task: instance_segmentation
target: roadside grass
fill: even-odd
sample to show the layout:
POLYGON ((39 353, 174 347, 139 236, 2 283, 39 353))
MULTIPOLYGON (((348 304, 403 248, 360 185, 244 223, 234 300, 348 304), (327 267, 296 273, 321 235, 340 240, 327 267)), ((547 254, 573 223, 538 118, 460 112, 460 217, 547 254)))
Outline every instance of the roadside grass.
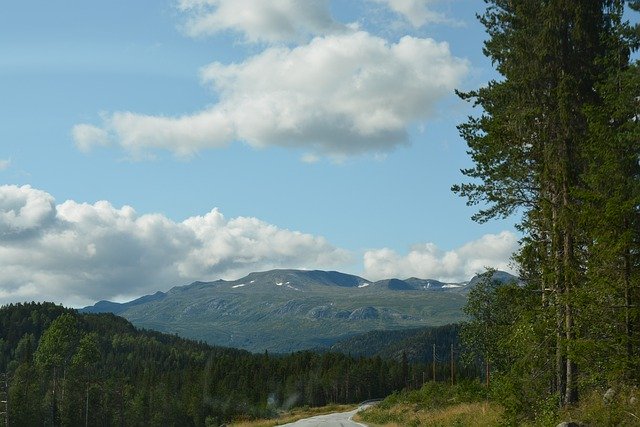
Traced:
POLYGON ((411 426, 457 426, 482 427, 495 426, 501 423, 503 409, 497 404, 487 400, 486 390, 476 381, 465 381, 453 386, 441 383, 426 383, 420 390, 404 391, 393 394, 379 404, 369 408, 353 417, 358 421, 366 423, 373 427, 380 426, 390 427, 411 426))
POLYGON ((578 406, 569 410, 561 412, 560 418, 567 421, 577 421, 584 425, 593 426, 640 426, 640 390, 629 387, 613 387, 613 393, 607 398, 604 397, 607 390, 601 389, 592 390, 584 393, 578 406))
POLYGON ((336 412, 347 412, 356 409, 358 405, 336 405, 338 404, 321 407, 303 407, 280 413, 277 418, 252 420, 244 420, 240 419, 228 424, 231 427, 270 427, 277 426, 298 421, 298 420, 315 416, 328 414, 336 412))
POLYGON ((500 425, 502 410, 497 404, 489 402, 476 402, 474 403, 461 403, 438 409, 424 409, 415 404, 398 404, 388 410, 383 410, 373 407, 355 416, 354 420, 366 423, 372 427, 405 427, 418 426, 441 427, 449 426, 472 427, 486 427, 500 425))
POLYGON ((575 422, 579 425, 604 427, 617 426, 625 427, 640 426, 640 391, 637 387, 618 386, 609 391, 600 388, 583 391, 581 399, 577 406, 562 410, 552 406, 531 418, 526 418, 526 414, 521 414, 517 417, 510 416, 506 408, 493 400, 485 388, 476 381, 471 381, 452 386, 441 383, 427 383, 421 389, 394 393, 379 404, 369 408, 357 414, 353 419, 367 424, 372 427, 412 427, 416 426, 439 427, 451 426, 470 427, 482 427, 515 425, 523 427, 544 427, 557 425, 561 422, 575 422))
MULTIPOLYGON (((575 406, 565 409, 552 408, 549 412, 540 416, 536 419, 523 420, 518 425, 524 427, 545 427, 558 424, 562 422, 573 422, 581 426, 614 427, 640 427, 640 391, 635 387, 623 386, 619 385, 613 388, 614 393, 608 393, 606 388, 595 388, 582 391, 579 403, 575 406)), ((512 422, 505 425, 516 425, 512 422)))

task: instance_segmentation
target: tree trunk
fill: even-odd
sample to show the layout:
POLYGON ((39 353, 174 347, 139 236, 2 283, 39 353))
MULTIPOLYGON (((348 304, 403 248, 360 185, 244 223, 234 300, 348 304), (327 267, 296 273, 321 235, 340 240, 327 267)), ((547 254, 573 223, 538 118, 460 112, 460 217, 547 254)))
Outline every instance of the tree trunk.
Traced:
POLYGON ((573 156, 571 154, 570 142, 566 138, 563 143, 564 158, 563 161, 563 179, 562 190, 563 216, 563 261, 565 297, 565 324, 567 355, 566 376, 566 387, 565 406, 574 405, 578 400, 577 367, 572 355, 572 346, 575 338, 574 333, 573 302, 572 300, 575 283, 575 276, 576 269, 575 264, 574 241, 571 212, 572 208, 572 201, 569 192, 569 181, 571 178, 571 168, 570 164, 573 156))
MULTIPOLYGON (((625 248, 624 261, 624 287, 625 309, 625 322, 626 344, 626 357, 625 376, 627 380, 632 376, 633 362, 633 332, 634 334, 630 310, 632 309, 633 301, 631 294, 631 252, 628 246, 625 248)), ((627 226, 624 228, 628 228, 628 224, 627 226)))
POLYGON ((88 427, 88 423, 89 405, 89 384, 87 384, 86 389, 85 409, 85 427, 88 427))
POLYGON ((555 385, 559 398, 559 406, 564 406, 566 401, 566 371, 565 342, 565 317, 563 301, 564 293, 564 287, 561 278, 563 276, 561 259, 562 253, 559 247, 559 221, 557 204, 554 196, 552 200, 551 212, 552 226, 552 236, 551 247, 554 265, 553 284, 554 300, 556 319, 555 376, 555 385))

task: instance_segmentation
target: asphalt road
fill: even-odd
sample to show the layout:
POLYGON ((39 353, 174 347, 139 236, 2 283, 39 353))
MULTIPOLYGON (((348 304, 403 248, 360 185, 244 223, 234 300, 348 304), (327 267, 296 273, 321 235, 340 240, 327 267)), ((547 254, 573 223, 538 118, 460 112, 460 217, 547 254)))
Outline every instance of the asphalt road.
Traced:
POLYGON ((319 426, 322 427, 366 427, 366 425, 353 421, 352 418, 358 411, 365 408, 370 405, 364 405, 357 409, 349 412, 328 414, 326 415, 317 416, 301 420, 294 423, 285 424, 282 426, 309 427, 319 426))

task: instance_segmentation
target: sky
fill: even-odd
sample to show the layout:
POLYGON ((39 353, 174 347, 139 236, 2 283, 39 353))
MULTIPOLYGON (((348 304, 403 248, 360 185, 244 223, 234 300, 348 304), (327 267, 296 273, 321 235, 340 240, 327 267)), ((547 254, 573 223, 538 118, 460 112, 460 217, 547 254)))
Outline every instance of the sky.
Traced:
POLYGON ((466 181, 460 170, 473 165, 455 127, 476 111, 455 96, 454 89, 473 90, 498 77, 481 49, 486 33, 475 17, 485 5, 477 0, 159 0, 64 1, 24 0, 5 4, 0 19, 0 302, 49 301, 77 307, 103 300, 123 301, 197 280, 236 279, 248 273, 276 268, 331 269, 360 275, 370 280, 415 277, 462 282, 488 266, 513 271, 508 258, 518 248, 517 217, 478 225, 469 219, 477 209, 450 192, 451 185, 466 181))

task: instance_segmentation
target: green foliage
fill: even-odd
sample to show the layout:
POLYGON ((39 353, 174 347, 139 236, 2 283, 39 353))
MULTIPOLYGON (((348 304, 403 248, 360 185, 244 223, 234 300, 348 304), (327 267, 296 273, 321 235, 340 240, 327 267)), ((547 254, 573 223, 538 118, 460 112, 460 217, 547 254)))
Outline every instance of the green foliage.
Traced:
POLYGON ((594 389, 585 395, 580 405, 572 410, 561 413, 559 417, 564 418, 578 419, 587 425, 601 426, 605 427, 622 426, 636 426, 640 424, 640 395, 636 388, 624 387, 620 389, 612 389, 614 395, 609 399, 603 398, 608 391, 604 389, 594 389))
MULTIPOLYGON (((595 385, 607 382, 624 380, 632 376, 639 380, 640 353, 636 350, 640 344, 640 336, 636 326, 640 320, 640 290, 638 286, 640 278, 640 216, 637 211, 640 204, 640 126, 637 120, 640 95, 640 69, 637 63, 627 64, 628 52, 612 52, 611 61, 619 64, 615 72, 598 86, 604 104, 599 108, 587 109, 591 136, 587 142, 586 155, 592 160, 584 175, 585 187, 582 194, 586 201, 582 221, 589 234, 590 265, 586 275, 587 285, 577 297, 582 301, 600 301, 588 312, 576 319, 584 337, 576 349, 578 358, 605 361, 607 366, 586 364, 583 379, 595 385)), ((631 28, 623 27, 619 31, 629 32, 631 28)))
POLYGON ((124 420, 127 425, 198 426, 222 424, 237 417, 260 418, 273 416, 278 409, 304 405, 321 406, 330 403, 352 403, 386 395, 405 386, 408 378, 420 377, 420 367, 379 358, 354 358, 343 354, 302 352, 279 356, 211 346, 156 332, 135 330, 127 321, 110 314, 81 314, 49 304, 11 304, 0 309, 0 324, 7 324, 9 319, 18 325, 0 331, 6 361, 0 368, 10 374, 10 415, 17 425, 117 425, 124 420))
POLYGON ((458 127, 467 142, 475 166, 463 171, 472 181, 452 187, 454 191, 481 208, 473 218, 481 222, 521 212, 522 247, 515 259, 528 286, 496 287, 487 281, 471 294, 465 312, 472 318, 463 329, 461 337, 475 359, 487 360, 494 367, 495 397, 504 404, 509 422, 518 423, 527 420, 548 421, 553 418, 553 407, 576 405, 582 390, 623 383, 636 384, 640 377, 639 331, 640 281, 640 120, 640 72, 631 55, 640 45, 640 28, 624 21, 625 5, 637 11, 640 3, 620 0, 584 0, 568 1, 487 0, 488 8, 480 18, 489 35, 484 52, 492 60, 502 78, 478 90, 459 95, 482 109, 481 117, 473 117, 458 127))
POLYGON ((436 352, 441 355, 448 353, 451 344, 458 348, 459 324, 450 324, 442 326, 388 331, 374 331, 349 337, 339 341, 331 346, 330 350, 356 356, 360 356, 389 358, 400 361, 404 352, 410 362, 432 363, 432 346, 436 344, 436 352))
POLYGON ((550 361, 546 351, 544 311, 540 310, 538 303, 539 294, 529 287, 522 285, 501 283, 491 280, 492 271, 488 271, 470 293, 465 311, 470 320, 462 325, 461 337, 469 362, 485 365, 488 361, 491 373, 490 390, 492 398, 505 409, 505 418, 515 425, 527 419, 538 419, 547 412, 549 400, 556 408, 557 396, 547 397, 548 393, 549 374, 548 365, 550 361))
POLYGON ((101 358, 98 340, 98 335, 94 332, 83 335, 81 339, 71 361, 73 366, 86 369, 97 363, 101 358))
POLYGON ((523 371, 521 366, 506 373, 496 372, 493 376, 489 395, 493 401, 498 402, 504 409, 503 418, 507 425, 521 425, 531 421, 544 425, 556 425, 552 422, 557 418, 558 404, 558 395, 549 394, 547 384, 543 379, 530 375, 520 375, 523 371))
POLYGON ((529 289, 524 288, 515 283, 505 284, 492 279, 494 271, 490 270, 481 275, 482 278, 469 293, 468 300, 463 310, 470 320, 462 324, 461 336, 468 354, 475 360, 484 360, 498 369, 504 368, 513 362, 513 357, 510 357, 507 340, 513 339, 509 336, 515 324, 522 315, 523 308, 527 307, 532 294, 529 289))
POLYGON ((77 344, 79 335, 75 316, 69 313, 65 313, 55 319, 42 335, 34 359, 35 363, 44 369, 61 367, 69 363, 77 344))
POLYGON ((9 400, 9 415, 13 425, 22 426, 26 426, 41 425, 45 415, 44 408, 42 407, 41 392, 41 381, 38 372, 33 365, 27 362, 23 362, 16 366, 11 372, 8 402, 9 400))

